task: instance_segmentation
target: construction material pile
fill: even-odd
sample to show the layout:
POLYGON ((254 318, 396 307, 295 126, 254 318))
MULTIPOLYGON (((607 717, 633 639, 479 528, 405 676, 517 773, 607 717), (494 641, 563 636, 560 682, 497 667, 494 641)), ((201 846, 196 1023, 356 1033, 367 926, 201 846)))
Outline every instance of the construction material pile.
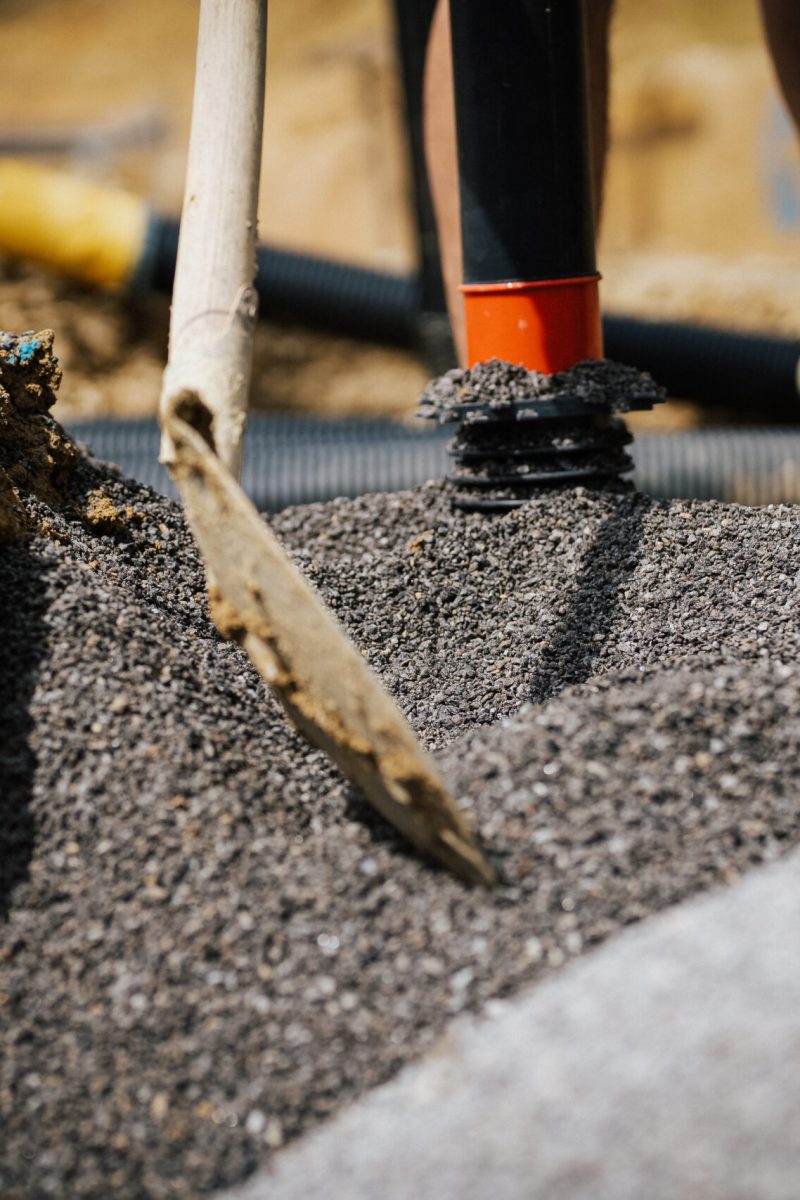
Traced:
POLYGON ((417 857, 289 726, 239 648, 220 639, 209 621, 201 565, 177 507, 74 448, 46 414, 58 376, 46 336, 0 345, 1 546, 0 759, 0 1193, 23 1197, 193 1197, 242 1178, 286 1143, 426 1051, 457 1013, 484 1010, 633 922, 779 856, 800 841, 799 514, 794 507, 750 509, 571 489, 547 494, 501 517, 454 512, 442 485, 288 510, 272 522, 285 545, 339 616, 437 759, 500 877, 495 891, 472 890, 417 857))

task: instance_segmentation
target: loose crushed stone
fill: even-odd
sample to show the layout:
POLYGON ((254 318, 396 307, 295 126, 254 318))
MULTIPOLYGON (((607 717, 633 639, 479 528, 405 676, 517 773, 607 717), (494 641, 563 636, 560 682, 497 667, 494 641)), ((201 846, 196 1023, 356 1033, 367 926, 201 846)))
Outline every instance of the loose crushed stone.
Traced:
POLYGON ((606 360, 585 360, 565 371, 547 375, 495 359, 466 368, 454 368, 430 381, 419 400, 422 415, 435 415, 443 421, 460 419, 464 406, 473 405, 495 411, 512 409, 521 404, 530 404, 529 416, 535 419, 538 407, 549 403, 557 408, 595 407, 613 412, 626 412, 643 408, 648 409, 666 398, 666 392, 648 374, 628 365, 606 360))
POLYGON ((275 1151, 430 1047, 456 1013, 485 1009, 630 923, 778 856, 800 841, 798 611, 800 518, 795 507, 745 508, 573 490, 546 495, 504 516, 454 513, 442 485, 286 511, 272 521, 276 531, 347 627, 439 762, 501 877, 494 893, 469 889, 416 856, 288 725, 238 647, 221 641, 209 622, 201 566, 176 506, 80 454, 59 501, 17 488, 30 531, 0 547, 0 720, 4 732, 0 760, 0 1194, 11 1197, 193 1197, 243 1178, 275 1151))

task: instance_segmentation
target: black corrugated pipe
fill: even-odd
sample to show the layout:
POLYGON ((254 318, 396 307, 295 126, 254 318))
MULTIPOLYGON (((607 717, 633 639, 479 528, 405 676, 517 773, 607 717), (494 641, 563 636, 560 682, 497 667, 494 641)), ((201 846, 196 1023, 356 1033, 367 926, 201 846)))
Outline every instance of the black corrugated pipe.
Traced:
MULTIPOLYGON (((792 420, 798 413, 797 365, 800 358, 800 340, 709 328, 677 322, 652 322, 624 316, 607 316, 602 321, 607 356, 649 371, 674 396, 745 412, 756 411, 761 418, 792 420)), ((257 283, 263 316, 406 348, 417 348, 421 321, 418 280, 413 276, 385 273, 330 260, 262 246, 259 250, 257 283)), ((152 223, 149 274, 140 281, 168 294, 171 290, 179 224, 155 217, 152 223)))
POLYGON ((405 102, 405 126, 412 169, 412 197, 419 258, 419 300, 421 311, 439 316, 445 313, 445 295, 439 258, 438 237, 431 193, 424 167, 424 114, 422 102, 426 47, 437 0, 394 0, 394 18, 399 62, 405 102))
MULTIPOLYGON (((259 295, 259 316, 307 326, 388 345, 411 348, 417 346, 420 314, 419 281, 415 276, 381 272, 330 259, 311 256, 263 245, 257 249, 257 272, 255 285, 259 295)), ((152 288, 171 296, 177 252, 179 222, 155 214, 150 217, 149 245, 136 281, 137 289, 152 288)))
MULTIPOLYGON (((679 322, 651 322, 623 316, 607 316, 602 321, 607 356, 649 371, 671 394, 706 405, 717 404, 777 420, 792 420, 798 413, 797 365, 800 358, 800 340, 701 327, 679 322)), ((421 320, 418 280, 413 276, 380 272, 335 261, 264 246, 259 248, 257 285, 263 316, 402 347, 417 348, 421 320)), ((152 220, 149 271, 139 282, 165 292, 171 292, 179 223, 158 217, 152 220)))
POLYGON ((454 365, 456 357, 447 309, 440 261, 438 233, 425 158, 423 93, 428 40, 437 0, 394 0, 393 8, 398 54, 405 106, 407 145, 411 174, 411 193, 419 268, 417 346, 431 375, 439 375, 454 365))
POLYGON ((800 414, 798 407, 798 362, 800 358, 800 342, 795 338, 778 338, 689 325, 681 322, 651 322, 623 316, 608 316, 603 323, 608 357, 648 371, 675 397, 695 400, 704 405, 748 410, 760 419, 765 418, 765 404, 774 420, 796 420, 800 414))
MULTIPOLYGON (((447 445, 450 434, 442 429, 416 428, 385 420, 334 420, 312 417, 255 414, 250 419, 244 446, 243 485, 260 509, 273 511, 286 506, 378 491, 396 491, 442 477, 448 469, 447 445)), ((796 428, 751 428, 707 429, 670 434, 638 434, 632 451, 636 467, 634 481, 639 489, 654 496, 712 499, 749 504, 800 502, 800 431, 796 428)), ((175 494, 164 467, 157 460, 159 436, 156 420, 132 421, 101 420, 68 424, 72 434, 89 445, 99 458, 116 463, 124 473, 168 494, 175 494)))

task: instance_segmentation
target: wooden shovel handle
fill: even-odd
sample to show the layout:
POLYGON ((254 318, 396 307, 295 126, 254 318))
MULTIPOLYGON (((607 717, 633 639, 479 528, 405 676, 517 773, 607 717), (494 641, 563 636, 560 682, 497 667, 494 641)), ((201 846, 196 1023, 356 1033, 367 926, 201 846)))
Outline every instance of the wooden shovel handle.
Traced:
MULTIPOLYGON (((212 432, 214 448, 235 478, 239 475, 251 369, 253 325, 257 301, 252 286, 255 272, 256 224, 262 141, 266 46, 267 0, 201 0, 195 85, 186 182, 171 315, 169 357, 162 390, 162 415, 167 398, 188 391, 197 393, 213 416, 212 432)), ((168 463, 174 458, 169 435, 163 434, 162 460, 168 463)))

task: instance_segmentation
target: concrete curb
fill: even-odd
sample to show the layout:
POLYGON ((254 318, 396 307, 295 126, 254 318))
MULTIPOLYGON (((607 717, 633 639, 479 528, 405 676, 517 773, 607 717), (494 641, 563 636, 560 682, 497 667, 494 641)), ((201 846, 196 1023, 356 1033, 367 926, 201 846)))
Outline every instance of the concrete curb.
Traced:
POLYGON ((274 1167, 217 1200, 377 1200, 624 1200, 798 1200, 800 1181, 800 853, 756 872, 729 889, 691 902, 641 925, 480 1021, 461 1022, 432 1054, 278 1157, 274 1167))

